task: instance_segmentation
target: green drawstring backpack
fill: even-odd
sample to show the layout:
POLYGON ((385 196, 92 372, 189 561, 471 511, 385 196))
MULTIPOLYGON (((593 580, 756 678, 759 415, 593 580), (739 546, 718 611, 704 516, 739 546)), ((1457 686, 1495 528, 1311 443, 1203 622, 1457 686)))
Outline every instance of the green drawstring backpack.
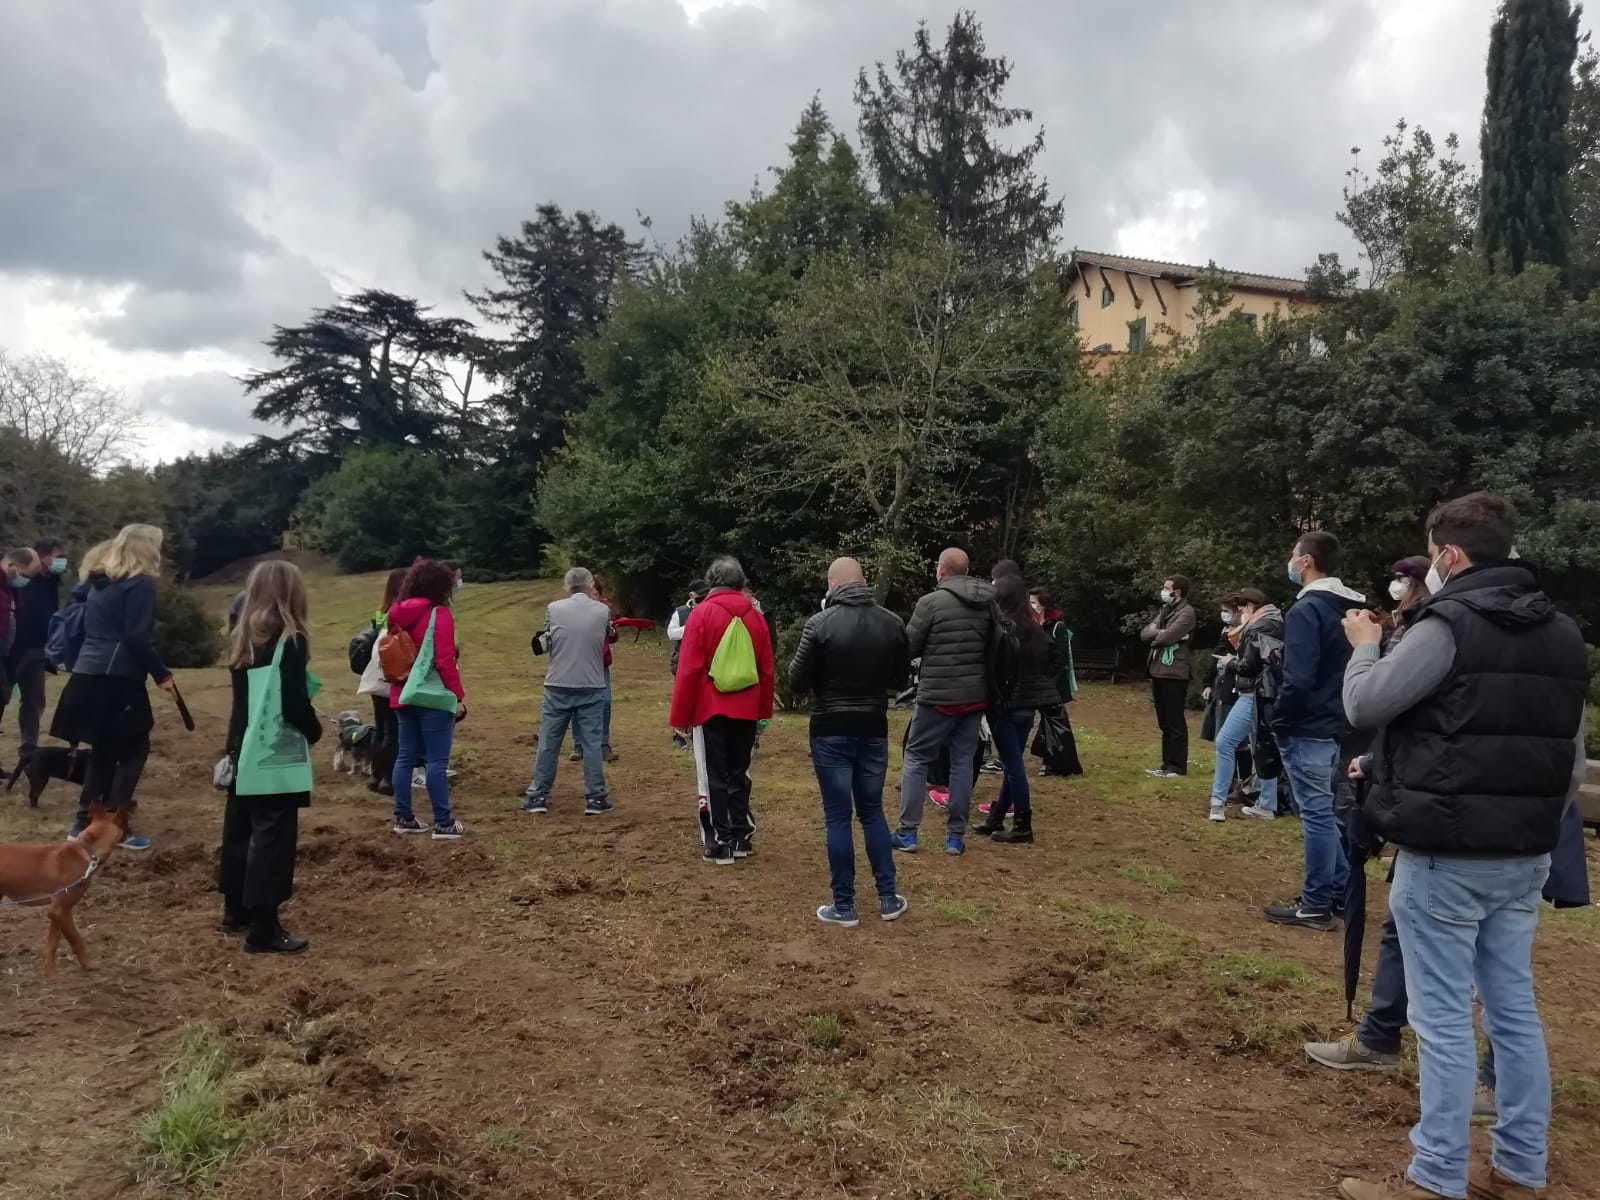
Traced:
POLYGON ((716 690, 724 694, 739 692, 755 686, 759 679, 754 645, 748 629, 742 620, 736 616, 731 619, 722 636, 710 662, 708 674, 716 690))

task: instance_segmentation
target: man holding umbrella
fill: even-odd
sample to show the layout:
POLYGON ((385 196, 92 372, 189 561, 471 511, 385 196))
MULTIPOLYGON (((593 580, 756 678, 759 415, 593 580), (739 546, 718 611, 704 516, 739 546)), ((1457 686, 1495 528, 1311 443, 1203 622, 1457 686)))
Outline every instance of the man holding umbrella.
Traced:
POLYGON ((1372 782, 1362 808, 1370 832, 1398 847, 1390 901, 1405 965, 1410 1020, 1418 1038, 1421 1115, 1410 1136, 1416 1152, 1405 1177, 1385 1185, 1346 1178, 1338 1188, 1345 1200, 1507 1199, 1539 1196, 1545 1186, 1551 1099, 1548 1057, 1534 997, 1530 959, 1539 903, 1565 811, 1575 801, 1585 768, 1582 737, 1587 673, 1583 640, 1574 621, 1555 610, 1531 570, 1511 557, 1516 516, 1508 500, 1477 492, 1437 508, 1427 521, 1430 599, 1414 611, 1406 638, 1388 658, 1378 662, 1381 628, 1365 609, 1349 612, 1344 625, 1354 651, 1344 684, 1345 711, 1354 728, 1376 731, 1372 782), (1491 1133, 1492 1158, 1468 1166, 1476 1060, 1471 1007, 1475 983, 1497 1068, 1498 1120, 1491 1133))

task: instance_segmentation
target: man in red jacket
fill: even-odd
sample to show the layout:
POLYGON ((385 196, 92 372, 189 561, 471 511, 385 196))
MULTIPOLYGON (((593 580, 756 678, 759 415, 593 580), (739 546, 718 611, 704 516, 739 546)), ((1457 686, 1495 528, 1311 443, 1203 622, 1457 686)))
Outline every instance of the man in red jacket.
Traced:
POLYGON ((774 675, 772 648, 766 621, 743 591, 747 581, 739 561, 727 556, 715 560, 706 576, 710 594, 693 609, 684 628, 669 717, 673 732, 692 740, 698 766, 702 764, 710 830, 704 833, 704 858, 721 866, 751 855, 755 825, 750 810, 750 762, 759 723, 766 723, 773 713, 774 675), (719 691, 709 675, 710 664, 732 621, 741 621, 748 632, 755 656, 758 683, 735 692, 719 691))

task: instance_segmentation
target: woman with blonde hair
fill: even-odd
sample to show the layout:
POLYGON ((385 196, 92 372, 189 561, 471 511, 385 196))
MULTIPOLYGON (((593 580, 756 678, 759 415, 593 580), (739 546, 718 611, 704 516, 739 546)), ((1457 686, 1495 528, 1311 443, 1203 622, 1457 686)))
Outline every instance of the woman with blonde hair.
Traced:
POLYGON ((232 687, 232 707, 227 740, 228 753, 237 766, 228 793, 223 824, 219 879, 225 907, 220 932, 247 934, 243 948, 250 954, 295 954, 307 949, 308 940, 288 934, 279 923, 279 908, 292 895, 299 809, 310 806, 310 746, 319 740, 323 729, 314 708, 307 670, 309 655, 306 587, 301 571, 289 562, 274 560, 257 564, 248 578, 238 621, 232 635, 229 658, 232 687), (293 791, 268 791, 249 780, 249 760, 242 754, 247 738, 269 740, 275 765, 301 758, 304 764, 290 768, 298 780, 293 791), (257 683, 262 701, 252 713, 250 675, 264 668, 277 670, 277 689, 257 683))
MULTIPOLYGON (((157 584, 161 561, 162 531, 154 526, 137 524, 124 527, 114 538, 85 556, 88 589, 85 601, 83 641, 53 718, 50 734, 57 739, 91 747, 72 835, 87 826, 90 805, 98 801, 108 810, 136 807, 133 795, 148 756, 153 716, 145 684, 147 677, 172 694, 176 686, 153 642, 157 584)), ((150 840, 130 832, 121 847, 130 850, 148 849, 150 840)))

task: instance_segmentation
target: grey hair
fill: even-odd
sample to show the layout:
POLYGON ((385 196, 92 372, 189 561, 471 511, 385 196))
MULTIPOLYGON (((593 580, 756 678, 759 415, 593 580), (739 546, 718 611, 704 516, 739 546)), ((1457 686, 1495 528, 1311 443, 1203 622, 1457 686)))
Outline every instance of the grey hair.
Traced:
POLYGON ((582 567, 573 567, 566 572, 564 579, 565 588, 569 593, 588 592, 593 588, 594 578, 591 571, 582 567))
POLYGON ((710 588, 727 588, 737 590, 743 589, 747 583, 746 576, 741 565, 737 559, 731 556, 721 556, 713 561, 706 574, 706 580, 710 588))

